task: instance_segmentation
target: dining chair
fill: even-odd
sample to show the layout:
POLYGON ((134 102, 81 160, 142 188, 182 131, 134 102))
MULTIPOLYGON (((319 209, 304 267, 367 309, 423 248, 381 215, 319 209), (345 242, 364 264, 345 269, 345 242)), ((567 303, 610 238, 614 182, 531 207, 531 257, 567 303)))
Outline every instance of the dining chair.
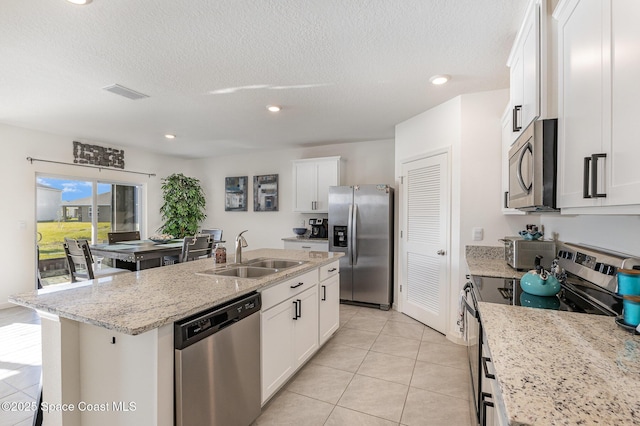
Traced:
POLYGON ((222 229, 213 228, 211 229, 202 229, 201 234, 210 234, 214 243, 222 241, 222 237, 223 231, 222 229))
POLYGON ((194 236, 186 236, 185 235, 181 254, 177 256, 164 256, 164 265, 168 265, 176 263, 180 263, 203 258, 207 258, 212 256, 214 242, 210 234, 198 234, 194 236))
POLYGON ((117 232, 108 232, 108 244, 114 244, 121 241, 129 241, 140 240, 140 231, 121 231, 117 232))
POLYGON ((71 282, 81 281, 110 276, 131 271, 125 269, 106 267, 94 268, 93 258, 91 254, 88 241, 85 239, 77 239, 65 238, 63 245, 70 273, 71 282))

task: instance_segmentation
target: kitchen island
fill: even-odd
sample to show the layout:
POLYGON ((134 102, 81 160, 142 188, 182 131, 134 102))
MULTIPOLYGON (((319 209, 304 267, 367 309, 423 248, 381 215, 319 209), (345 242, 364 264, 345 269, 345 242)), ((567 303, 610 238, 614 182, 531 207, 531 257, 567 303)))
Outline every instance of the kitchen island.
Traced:
POLYGON ((640 421, 640 337, 618 327, 612 317, 495 304, 480 302, 479 309, 504 407, 504 413, 509 425, 573 425, 577 424, 634 425, 640 421))
POLYGON ((260 258, 272 258, 298 260, 306 263, 255 279, 200 274, 215 267, 212 258, 114 276, 11 296, 11 302, 38 310, 42 320, 43 378, 43 400, 52 411, 44 415, 47 425, 114 424, 127 425, 142 424, 173 425, 173 322, 255 291, 262 291, 289 279, 337 262, 341 254, 270 249, 244 252, 244 261, 260 258))

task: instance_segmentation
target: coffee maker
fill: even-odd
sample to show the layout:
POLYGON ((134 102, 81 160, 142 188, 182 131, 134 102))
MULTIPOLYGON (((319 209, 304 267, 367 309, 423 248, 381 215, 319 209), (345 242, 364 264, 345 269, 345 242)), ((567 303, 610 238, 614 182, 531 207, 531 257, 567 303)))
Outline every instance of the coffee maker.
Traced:
POLYGON ((309 219, 309 225, 311 225, 311 233, 309 238, 328 238, 328 220, 321 218, 317 218, 315 219, 309 219))

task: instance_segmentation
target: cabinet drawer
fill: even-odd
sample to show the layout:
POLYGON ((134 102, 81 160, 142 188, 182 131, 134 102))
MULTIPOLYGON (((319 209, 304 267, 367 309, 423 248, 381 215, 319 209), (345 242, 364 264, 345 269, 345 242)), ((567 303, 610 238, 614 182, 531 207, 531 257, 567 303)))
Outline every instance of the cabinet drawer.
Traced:
POLYGON ((308 241, 299 241, 301 242, 293 241, 284 241, 284 250, 293 250, 316 251, 328 251, 328 241, 317 242, 313 241, 314 242, 308 241))
POLYGON ((331 263, 331 264, 320 267, 320 281, 324 281, 324 280, 333 276, 339 273, 339 261, 338 261, 331 263))
POLYGON ((318 273, 317 268, 313 270, 270 287, 262 291, 262 310, 264 311, 284 301, 289 298, 298 294, 316 285, 318 281, 318 273))

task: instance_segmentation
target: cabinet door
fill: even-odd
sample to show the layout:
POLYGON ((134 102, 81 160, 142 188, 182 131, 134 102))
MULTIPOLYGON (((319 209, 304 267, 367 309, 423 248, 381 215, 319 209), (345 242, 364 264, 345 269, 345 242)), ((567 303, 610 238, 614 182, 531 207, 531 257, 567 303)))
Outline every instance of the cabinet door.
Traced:
POLYGON ((294 211, 301 212, 313 212, 313 203, 317 197, 317 168, 315 162, 305 161, 301 161, 299 162, 294 162, 294 211))
POLYGON ((599 198, 583 198, 585 162, 584 158, 601 152, 603 139, 610 140, 603 124, 606 80, 607 76, 604 70, 603 61, 604 26, 603 1, 573 1, 558 22, 559 51, 559 75, 558 172, 558 207, 580 207, 601 205, 599 198))
POLYGON ((524 129, 540 115, 540 45, 539 41, 540 15, 540 7, 534 3, 533 9, 528 16, 524 28, 522 42, 521 60, 522 66, 522 97, 521 126, 524 129))
POLYGON ((284 241, 284 249, 289 250, 317 251, 328 251, 328 241, 324 241, 320 242, 302 241, 299 242, 295 241, 284 241))
POLYGON ((524 101, 523 96, 523 87, 524 83, 523 78, 523 59, 521 53, 519 49, 510 66, 510 99, 512 119, 512 129, 511 142, 513 143, 525 128, 522 125, 522 109, 524 101))
POLYGON ((335 275, 319 283, 319 333, 320 345, 323 345, 326 341, 339 327, 339 295, 340 291, 339 284, 339 275, 335 275))
POLYGON ((296 366, 293 354, 294 348, 294 323, 295 309, 291 299, 261 313, 261 338, 262 358, 261 363, 262 385, 262 400, 263 404, 295 371, 296 366))
POLYGON ((298 317, 294 322, 294 357, 296 367, 304 363, 318 348, 318 290, 316 285, 295 297, 292 299, 297 301, 299 305, 298 317))
POLYGON ((328 212, 328 195, 329 187, 339 185, 339 160, 335 159, 319 161, 317 165, 317 185, 316 212, 328 212))
POLYGON ((640 2, 636 0, 612 0, 611 4, 612 42, 613 47, 611 51, 612 61, 612 136, 610 158, 606 158, 607 174, 607 197, 604 204, 611 205, 619 205, 640 204, 640 168, 637 163, 640 156, 640 128, 637 121, 640 114, 640 85, 637 80, 640 75, 640 26, 637 21, 640 14, 640 2))

